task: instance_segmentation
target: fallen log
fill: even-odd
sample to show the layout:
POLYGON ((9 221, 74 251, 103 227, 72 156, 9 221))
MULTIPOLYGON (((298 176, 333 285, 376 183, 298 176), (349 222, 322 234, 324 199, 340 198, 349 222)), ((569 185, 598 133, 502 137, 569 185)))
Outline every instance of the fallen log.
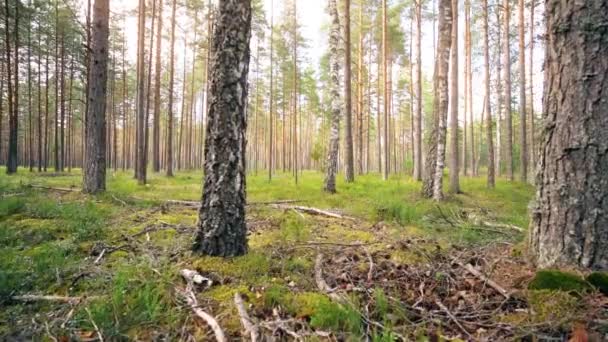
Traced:
POLYGON ((251 340, 253 342, 257 342, 260 334, 259 330, 257 325, 253 323, 252 319, 249 316, 245 308, 243 300, 240 294, 236 292, 234 297, 234 301, 237 308, 238 314, 239 314, 241 323, 248 334, 250 334, 251 340))
POLYGON ((27 187, 28 187, 36 189, 42 189, 55 191, 64 192, 79 192, 82 190, 80 189, 75 187, 71 188, 55 187, 46 186, 38 185, 27 185, 27 187))

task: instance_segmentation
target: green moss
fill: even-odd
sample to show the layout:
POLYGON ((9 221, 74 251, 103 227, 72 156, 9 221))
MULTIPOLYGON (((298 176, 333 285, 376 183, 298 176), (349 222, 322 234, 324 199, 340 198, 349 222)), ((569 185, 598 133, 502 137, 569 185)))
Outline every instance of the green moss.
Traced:
POLYGON ((530 283, 528 287, 531 290, 557 290, 562 291, 582 293, 590 290, 591 288, 590 284, 577 275, 568 272, 564 272, 556 270, 542 270, 537 272, 535 276, 530 283))
POLYGON ((362 331, 362 323, 360 314, 351 305, 343 305, 332 302, 319 302, 314 313, 311 317, 310 323, 312 327, 320 329, 328 329, 337 332, 348 332, 359 337, 362 331))
POLYGON ((537 291, 530 291, 528 294, 528 301, 532 310, 531 315, 528 319, 535 323, 542 323, 550 321, 571 322, 577 317, 580 307, 579 299, 565 292, 546 290, 541 290, 537 291))
POLYGON ((608 295, 608 272, 594 272, 587 276, 586 280, 595 287, 601 292, 605 295, 608 295))

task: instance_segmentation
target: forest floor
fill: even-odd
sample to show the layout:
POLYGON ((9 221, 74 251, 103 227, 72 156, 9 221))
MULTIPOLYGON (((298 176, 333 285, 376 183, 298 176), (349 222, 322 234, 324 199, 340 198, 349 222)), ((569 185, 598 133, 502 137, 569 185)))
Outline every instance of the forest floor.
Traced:
POLYGON ((608 300, 597 291, 571 292, 527 289, 536 272, 525 256, 525 237, 528 224, 528 206, 534 191, 529 185, 498 180, 496 190, 488 191, 482 178, 462 178, 462 194, 451 196, 441 205, 419 197, 419 184, 408 178, 393 178, 383 183, 377 175, 360 176, 354 184, 339 182, 336 196, 321 192, 322 174, 305 171, 296 187, 290 174, 278 174, 268 184, 265 172, 248 176, 248 201, 249 253, 241 257, 226 259, 194 255, 190 252, 198 214, 196 202, 201 199, 201 172, 181 172, 172 178, 152 174, 149 185, 138 187, 130 172, 109 173, 107 194, 92 196, 80 194, 81 173, 41 174, 23 171, 10 177, 0 168, 0 340, 93 341, 137 340, 198 341, 214 340, 213 330, 193 313, 192 300, 199 302, 197 308, 214 317, 229 340, 241 340, 256 332, 266 340, 365 340, 376 341, 411 340, 565 340, 576 329, 600 338, 608 336, 608 300), (198 284, 184 281, 183 269, 199 272, 198 284), (244 330, 242 320, 252 323, 250 331, 244 330), (303 207, 322 209, 325 213, 314 213, 303 207))

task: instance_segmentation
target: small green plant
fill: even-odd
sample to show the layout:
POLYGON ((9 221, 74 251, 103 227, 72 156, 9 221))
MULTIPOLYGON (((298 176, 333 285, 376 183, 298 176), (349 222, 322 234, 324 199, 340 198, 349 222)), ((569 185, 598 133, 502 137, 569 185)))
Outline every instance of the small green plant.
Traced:
POLYGON ((309 238, 310 232, 303 218, 293 214, 289 214, 291 215, 287 215, 281 224, 281 236, 284 241, 294 241, 299 242, 304 241, 309 238))

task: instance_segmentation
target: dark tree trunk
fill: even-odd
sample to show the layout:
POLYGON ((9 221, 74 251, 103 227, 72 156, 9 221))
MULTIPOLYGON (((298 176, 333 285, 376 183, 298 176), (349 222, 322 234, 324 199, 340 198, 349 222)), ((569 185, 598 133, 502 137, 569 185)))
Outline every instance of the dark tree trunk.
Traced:
MULTIPOLYGON (((11 17, 10 12, 9 1, 5 0, 5 30, 6 36, 5 42, 6 58, 5 62, 7 73, 7 84, 8 92, 7 97, 8 111, 9 122, 12 115, 13 107, 13 96, 12 77, 11 60, 10 37, 10 31, 9 18, 11 17)), ((1 153, 2 141, 2 126, 1 111, 0 113, 0 151, 1 153)), ((0 152, 0 161, 4 160, 0 152)), ((8 168, 7 171, 8 174, 8 168)))
POLYGON ((247 252, 247 230, 245 218, 246 187, 245 176, 245 147, 247 91, 247 79, 250 55, 251 17, 251 4, 249 0, 219 0, 219 13, 214 32, 212 62, 210 66, 210 94, 207 132, 205 146, 205 175, 202 205, 199 214, 198 232, 194 246, 194 251, 201 254, 224 257, 242 255, 247 252))
POLYGON ((144 130, 145 124, 145 113, 146 109, 145 102, 145 61, 144 43, 145 35, 145 11, 146 9, 145 0, 139 0, 138 17, 138 41, 137 64, 137 99, 136 142, 136 148, 137 152, 135 164, 135 176, 139 184, 142 185, 146 183, 144 167, 145 169, 145 141, 144 143, 145 134, 144 130))
POLYGON ((89 91, 89 112, 87 116, 85 135, 87 152, 85 154, 83 192, 88 193, 97 193, 105 190, 106 184, 105 178, 106 170, 106 120, 105 116, 106 104, 108 57, 109 44, 108 40, 109 32, 109 0, 95 0, 93 10, 93 21, 91 45, 91 57, 89 91))
POLYGON ((273 132, 274 110, 274 71, 273 67, 274 51, 274 41, 273 43, 274 35, 274 1, 271 0, 271 13, 270 36, 270 81, 269 102, 269 136, 268 159, 268 181, 270 182, 272 178, 274 164, 273 151, 273 132))
MULTIPOLYGON (((12 95, 14 98, 12 105, 12 110, 9 110, 9 136, 8 147, 7 174, 12 174, 17 172, 18 162, 18 124, 19 102, 19 62, 18 58, 19 44, 19 11, 20 1, 15 1, 15 14, 14 18, 15 22, 14 27, 15 42, 14 53, 14 87, 12 95)), ((10 17, 8 6, 8 2, 6 2, 7 10, 7 24, 5 29, 9 32, 8 25, 8 17, 10 17)), ((8 64, 10 64, 10 50, 8 47, 8 34, 7 37, 7 44, 8 64)), ((9 77, 9 85, 10 83, 10 75, 9 77)))
POLYGON ((544 126, 537 177, 537 195, 532 217, 530 243, 538 265, 542 267, 565 264, 604 270, 608 269, 608 141, 606 134, 608 130, 608 58, 608 31, 605 26, 608 21, 608 1, 602 0, 580 2, 572 1, 548 0, 546 4, 547 44, 545 59, 544 108, 543 112, 544 126))

